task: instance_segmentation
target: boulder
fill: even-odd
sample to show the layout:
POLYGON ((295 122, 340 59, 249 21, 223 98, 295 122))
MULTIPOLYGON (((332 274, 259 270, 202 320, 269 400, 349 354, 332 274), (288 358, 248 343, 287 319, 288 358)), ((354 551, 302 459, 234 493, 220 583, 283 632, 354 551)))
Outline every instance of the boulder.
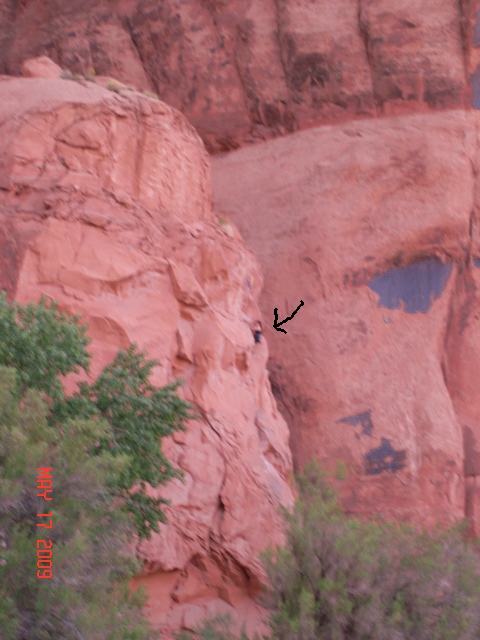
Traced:
POLYGON ((39 57, 25 60, 22 65, 22 76, 28 78, 59 78, 63 70, 49 58, 46 56, 41 56, 39 57))

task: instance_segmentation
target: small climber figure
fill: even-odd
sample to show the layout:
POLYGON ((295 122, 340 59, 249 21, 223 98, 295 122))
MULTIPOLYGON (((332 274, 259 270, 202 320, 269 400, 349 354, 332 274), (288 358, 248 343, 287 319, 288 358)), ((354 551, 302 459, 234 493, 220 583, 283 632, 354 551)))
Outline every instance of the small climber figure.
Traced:
POLYGON ((261 322, 257 320, 254 325, 253 332, 255 343, 261 343, 262 327, 262 326, 261 322))

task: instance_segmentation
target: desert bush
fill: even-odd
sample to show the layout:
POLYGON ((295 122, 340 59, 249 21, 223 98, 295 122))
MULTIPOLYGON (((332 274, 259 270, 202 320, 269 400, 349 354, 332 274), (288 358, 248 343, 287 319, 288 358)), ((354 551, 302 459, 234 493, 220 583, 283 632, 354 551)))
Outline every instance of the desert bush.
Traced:
POLYGON ((180 381, 156 389, 148 380, 157 360, 147 360, 145 352, 139 352, 134 343, 125 351, 119 351, 113 363, 107 366, 93 384, 81 383, 78 392, 66 399, 60 377, 72 372, 88 371, 90 356, 86 349, 90 339, 86 336, 87 325, 79 323, 79 318, 60 312, 54 300, 49 306, 46 299, 25 305, 14 303, 10 305, 2 291, 0 295, 0 365, 15 368, 21 392, 27 389, 35 389, 45 393, 50 407, 48 418, 50 424, 62 423, 68 420, 106 420, 111 428, 109 435, 99 439, 99 443, 91 453, 97 455, 106 450, 113 456, 126 457, 128 463, 109 489, 133 519, 138 537, 148 539, 153 531, 159 532, 158 523, 167 521, 162 507, 169 501, 147 495, 147 483, 155 488, 174 478, 182 478, 180 470, 174 468, 162 452, 161 439, 176 431, 185 429, 185 422, 192 417, 191 406, 176 394, 180 381))
POLYGON ((310 464, 298 479, 299 496, 292 513, 283 511, 287 527, 288 546, 265 552, 263 558, 270 582, 271 625, 274 639, 283 640, 469 640, 480 637, 480 566, 477 552, 463 540, 463 527, 458 526, 446 531, 420 532, 410 526, 379 521, 365 522, 345 515, 339 505, 336 495, 317 466, 310 464))
MULTIPOLYGON (((228 613, 225 615, 220 615, 206 618, 194 632, 182 631, 176 635, 175 640, 250 640, 244 631, 238 635, 231 631, 232 623, 231 617, 228 613)), ((259 640, 258 635, 252 640, 259 640)))
POLYGON ((85 79, 88 81, 94 81, 94 80, 96 76, 96 72, 94 68, 92 67, 90 67, 86 70, 85 75, 85 79))
POLYGON ((125 85, 115 80, 109 80, 106 84, 107 89, 116 93, 121 93, 122 90, 126 89, 125 85))

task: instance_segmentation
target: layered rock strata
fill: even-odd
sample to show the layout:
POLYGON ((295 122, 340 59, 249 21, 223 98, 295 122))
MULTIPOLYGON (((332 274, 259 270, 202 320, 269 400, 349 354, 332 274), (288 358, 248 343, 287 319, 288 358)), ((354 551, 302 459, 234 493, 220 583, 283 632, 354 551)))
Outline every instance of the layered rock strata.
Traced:
POLYGON ((480 32, 476 24, 477 0, 323 0, 265 0, 259 2, 212 0, 123 0, 113 3, 88 0, 25 0, 21 3, 0 0, 0 72, 18 75, 24 58, 46 54, 71 72, 84 74, 92 67, 99 75, 109 75, 139 87, 156 90, 162 99, 181 110, 197 128, 210 150, 218 152, 321 124, 349 119, 461 107, 471 102, 470 76, 475 73, 479 60, 472 38, 480 32))

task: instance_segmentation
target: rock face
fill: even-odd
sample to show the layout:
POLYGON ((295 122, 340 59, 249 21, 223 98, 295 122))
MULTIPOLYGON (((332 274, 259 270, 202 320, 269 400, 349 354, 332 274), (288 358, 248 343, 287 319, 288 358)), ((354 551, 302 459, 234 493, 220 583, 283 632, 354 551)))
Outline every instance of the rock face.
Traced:
POLYGON ((266 372, 267 344, 255 344, 250 326, 260 316, 256 301, 261 287, 261 273, 253 254, 245 248, 234 227, 213 217, 209 162, 200 138, 181 114, 160 101, 129 91, 112 92, 90 83, 64 79, 0 77, 0 189, 1 243, 0 286, 22 303, 44 296, 58 300, 61 309, 82 316, 92 337, 93 377, 122 348, 134 341, 160 362, 152 382, 161 385, 181 376, 185 381, 181 393, 196 405, 201 417, 189 425, 188 431, 165 442, 165 452, 185 473, 185 484, 175 480, 161 494, 173 501, 168 509, 169 525, 137 551, 146 560, 144 581, 150 594, 149 613, 154 625, 166 629, 191 628, 205 614, 230 611, 235 620, 246 622, 248 631, 262 631, 264 613, 255 598, 264 575, 257 556, 260 549, 283 540, 277 507, 293 503, 287 479, 292 466, 286 424, 276 409, 266 372))
POLYGON ((472 44, 478 0, 317 0, 265 0, 260 2, 213 0, 163 0, 120 0, 114 3, 85 0, 24 0, 20 3, 0 0, 0 72, 19 75, 21 62, 27 57, 45 54, 74 73, 83 73, 92 66, 98 74, 110 75, 142 88, 155 89, 162 99, 181 110, 190 119, 212 151, 225 151, 250 142, 269 138, 324 123, 354 118, 461 107, 469 101, 469 79, 480 59, 472 44))
POLYGON ((48 75, 54 79, 1 80, 0 199, 4 224, 0 227, 0 286, 23 301, 45 293, 88 320, 96 359, 94 373, 133 339, 162 361, 155 379, 160 385, 175 376, 185 377, 184 394, 199 405, 203 419, 166 445, 173 460, 187 472, 187 485, 171 484, 165 494, 172 499, 169 528, 143 548, 156 625, 193 626, 208 606, 214 612, 231 607, 254 628, 261 613, 253 598, 262 574, 254 557, 264 543, 282 539, 274 507, 292 500, 285 480, 291 465, 285 424, 275 409, 266 373, 267 347, 253 344, 250 324, 260 316, 255 300, 261 289, 260 269, 227 219, 233 220, 264 269, 265 285, 260 302, 265 327, 278 307, 280 319, 292 313, 302 299, 305 303, 283 334, 265 329, 273 353, 269 365, 274 393, 290 426, 293 455, 297 468, 313 455, 337 473, 344 506, 354 513, 384 515, 430 525, 468 515, 474 533, 480 534, 480 402, 476 383, 480 360, 479 115, 471 107, 480 107, 480 3, 476 0, 269 0, 262 2, 211 0, 120 0, 116 3, 70 0, 0 0, 0 71, 16 75, 29 55, 46 55, 75 74, 112 75, 141 89, 153 90, 190 120, 212 153, 217 222, 212 215, 208 165, 196 134, 177 111, 102 79, 117 95, 88 83, 55 79, 59 68, 36 63, 23 66, 24 76, 48 75))
POLYGON ((340 484, 345 506, 357 514, 377 513, 430 525, 468 515, 476 534, 480 534, 480 408, 477 373, 480 363, 479 312, 480 308, 479 163, 479 112, 454 110, 445 113, 402 116, 318 128, 234 152, 213 161, 214 191, 219 213, 230 215, 265 269, 265 285, 260 302, 264 318, 271 317, 266 335, 273 354, 270 365, 273 387, 291 429, 294 463, 299 466, 313 456, 335 471, 337 461, 344 460, 348 478, 340 484), (273 309, 278 306, 280 319, 291 314, 302 299, 305 303, 283 334, 272 329, 273 309))

